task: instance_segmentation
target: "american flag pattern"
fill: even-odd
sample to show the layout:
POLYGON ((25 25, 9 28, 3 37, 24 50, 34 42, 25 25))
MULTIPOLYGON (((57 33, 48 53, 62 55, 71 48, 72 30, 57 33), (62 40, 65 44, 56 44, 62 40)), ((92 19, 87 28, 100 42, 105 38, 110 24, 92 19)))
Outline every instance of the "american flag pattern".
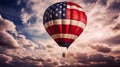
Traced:
POLYGON ((43 20, 43 24, 44 24, 46 30, 51 37, 55 40, 58 45, 62 47, 66 47, 68 48, 72 43, 82 32, 86 25, 87 21, 87 17, 85 13, 81 7, 81 6, 78 5, 72 2, 58 2, 60 3, 56 3, 47 8, 44 14, 43 20))

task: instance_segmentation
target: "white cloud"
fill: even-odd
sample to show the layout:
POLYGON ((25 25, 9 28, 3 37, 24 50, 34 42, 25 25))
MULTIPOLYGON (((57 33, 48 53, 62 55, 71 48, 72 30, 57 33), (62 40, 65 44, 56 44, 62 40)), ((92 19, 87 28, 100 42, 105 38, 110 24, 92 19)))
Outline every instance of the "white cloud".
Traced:
POLYGON ((7 31, 10 31, 16 34, 17 36, 17 33, 15 29, 15 25, 13 24, 14 23, 6 19, 3 19, 1 16, 0 18, 0 34, 1 40, 0 41, 1 45, 10 47, 15 48, 20 47, 20 45, 18 43, 7 31))
POLYGON ((26 46, 25 48, 34 49, 38 47, 38 45, 31 41, 32 40, 26 39, 27 38, 23 35, 19 34, 18 39, 19 40, 17 40, 19 44, 23 46, 23 47, 26 46))
POLYGON ((97 52, 101 52, 106 53, 111 52, 111 47, 110 47, 106 44, 101 44, 95 43, 97 44, 90 45, 91 48, 97 50, 97 52))
POLYGON ((9 63, 14 60, 13 59, 13 58, 4 54, 0 54, 0 63, 9 63))

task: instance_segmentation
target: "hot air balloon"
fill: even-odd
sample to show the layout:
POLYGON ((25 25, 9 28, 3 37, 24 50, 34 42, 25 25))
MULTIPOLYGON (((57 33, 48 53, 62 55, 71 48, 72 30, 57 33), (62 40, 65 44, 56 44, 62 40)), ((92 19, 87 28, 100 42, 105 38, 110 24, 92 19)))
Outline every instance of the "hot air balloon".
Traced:
MULTIPOLYGON (((64 47, 69 48, 69 47, 79 36, 83 31, 84 27, 85 28, 87 21, 87 17, 81 6, 72 2, 60 2, 56 3, 48 7, 44 13, 43 20, 43 24, 45 28, 48 33, 60 47, 64 47)), ((63 52, 63 56, 65 55, 63 52)))

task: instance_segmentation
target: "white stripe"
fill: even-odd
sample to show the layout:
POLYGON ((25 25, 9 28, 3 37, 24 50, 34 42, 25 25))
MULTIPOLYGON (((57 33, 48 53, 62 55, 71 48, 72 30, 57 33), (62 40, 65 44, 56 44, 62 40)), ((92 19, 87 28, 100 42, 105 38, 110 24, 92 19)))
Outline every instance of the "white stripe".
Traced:
POLYGON ((72 34, 55 34, 51 36, 53 39, 62 38, 66 38, 75 40, 78 36, 76 36, 72 34))
POLYGON ((54 25, 62 25, 60 24, 67 25, 72 25, 77 26, 83 29, 85 28, 85 24, 82 22, 76 20, 64 19, 60 20, 62 19, 59 19, 55 20, 53 22, 53 20, 45 23, 45 28, 47 28, 54 25))
POLYGON ((81 7, 78 7, 74 5, 67 5, 67 8, 71 9, 75 9, 81 11, 85 12, 84 11, 81 7))

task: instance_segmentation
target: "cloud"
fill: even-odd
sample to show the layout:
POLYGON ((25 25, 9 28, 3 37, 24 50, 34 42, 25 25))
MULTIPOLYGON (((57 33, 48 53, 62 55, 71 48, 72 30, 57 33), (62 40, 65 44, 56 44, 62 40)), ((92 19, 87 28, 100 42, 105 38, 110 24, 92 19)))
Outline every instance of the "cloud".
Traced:
POLYGON ((114 26, 116 27, 113 27, 113 31, 117 31, 116 32, 120 30, 120 24, 119 23, 114 26))
POLYGON ((119 11, 117 10, 108 9, 112 4, 114 2, 120 3, 119 2, 118 0, 116 1, 112 0, 110 1, 106 0, 102 1, 104 0, 99 0, 97 2, 93 2, 95 1, 93 0, 94 1, 90 0, 94 3, 87 3, 84 7, 85 10, 88 18, 88 22, 86 27, 83 32, 80 36, 77 41, 79 42, 77 43, 106 43, 110 45, 114 43, 115 44, 119 44, 119 33, 120 35, 119 29, 119 25, 118 27, 119 23, 119 19, 118 21, 119 17, 119 11), (102 5, 101 1, 103 2, 106 1, 105 4, 106 2, 106 5, 102 5), (115 39, 112 41, 110 40, 115 39))
POLYGON ((38 57, 35 58, 31 56, 28 56, 20 58, 18 57, 14 57, 14 61, 11 62, 11 64, 15 67, 54 67, 59 65, 59 61, 56 59, 52 57, 43 57, 45 58, 40 57, 36 58, 38 57), (18 65, 19 64, 21 65, 18 65))
POLYGON ((115 35, 117 36, 114 36, 104 41, 107 43, 110 44, 117 44, 115 45, 120 44, 120 35, 115 35))
POLYGON ((78 62, 78 63, 91 64, 95 63, 99 64, 103 63, 108 64, 114 64, 115 62, 115 57, 111 55, 105 55, 97 53, 98 54, 93 54, 89 55, 85 53, 77 53, 75 57, 74 57, 78 62))
POLYGON ((98 1, 96 0, 92 0, 86 1, 88 0, 83 0, 83 2, 87 4, 88 3, 96 3, 98 1))
MULTIPOLYGON (((86 66, 90 67, 93 66, 97 67, 102 65, 105 66, 109 65, 110 66, 116 66, 119 62, 119 56, 117 57, 112 56, 108 55, 98 54, 93 54, 89 55, 86 53, 81 53, 79 52, 75 54, 73 58, 72 57, 68 57, 64 58, 47 56, 41 57, 43 56, 39 57, 41 56, 35 57, 34 55, 32 56, 21 56, 23 57, 17 56, 10 56, 14 59, 8 64, 5 65, 8 66, 21 67, 25 66, 26 67, 52 67, 50 66, 55 67, 56 65, 56 67, 60 66, 58 67, 68 67, 66 66, 70 67, 73 66, 71 67, 75 66, 88 67, 86 66), (20 64, 19 66, 17 65, 20 64)), ((2 65, 1 63, 0 65, 2 65)))
POLYGON ((14 60, 13 59, 13 58, 4 54, 0 54, 0 64, 3 63, 9 63, 14 60))
POLYGON ((24 48, 29 49, 33 49, 38 48, 38 45, 31 41, 32 40, 27 39, 25 35, 19 34, 17 38, 19 39, 17 40, 19 44, 23 46, 24 48))
POLYGON ((20 47, 16 40, 6 31, 11 31, 16 34, 17 34, 16 30, 15 29, 15 25, 13 24, 14 23, 6 19, 3 19, 1 16, 0 18, 0 33, 1 41, 0 39, 1 46, 7 46, 13 48, 15 48, 20 47))
POLYGON ((90 46, 91 48, 97 50, 99 52, 107 53, 112 51, 111 50, 111 49, 108 45, 104 44, 97 44, 99 43, 91 45, 90 46))
POLYGON ((0 42, 1 44, 0 45, 3 46, 9 47, 12 48, 18 48, 22 47, 26 45, 29 45, 27 47, 31 49, 35 49, 35 48, 39 46, 35 44, 35 43, 28 39, 25 38, 27 37, 21 34, 18 34, 17 29, 16 31, 16 27, 13 23, 13 22, 10 21, 1 17, 0 18, 0 35, 1 39, 0 42))
POLYGON ((93 62, 104 62, 108 64, 114 63, 114 61, 115 57, 111 56, 105 56, 101 54, 93 54, 95 55, 90 55, 89 58, 90 61, 93 62))
POLYGON ((107 5, 107 0, 101 0, 98 2, 102 5, 107 5))
POLYGON ((115 0, 117 1, 113 1, 109 7, 108 8, 108 9, 115 10, 119 11, 120 9, 120 5, 119 7, 120 3, 120 0, 115 0))
POLYGON ((120 54, 119 55, 120 49, 119 50, 120 44, 117 44, 113 45, 115 44, 111 45, 112 47, 112 53, 111 51, 110 55, 119 56, 120 54))
MULTIPOLYGON (((97 67, 101 66, 101 65, 106 67, 107 66, 114 67, 115 66, 119 66, 119 62, 118 64, 119 60, 119 56, 115 57, 111 55, 106 55, 98 53, 89 55, 86 53, 82 53, 78 52, 77 54, 76 52, 76 56, 75 54, 74 59, 72 59, 70 60, 73 61, 75 62, 73 63, 73 64, 68 61, 67 62, 67 64, 66 65, 62 64, 61 66, 62 67, 62 66, 65 67, 69 66, 67 67, 71 66, 69 67, 73 66, 71 67, 75 66, 88 67, 92 67, 90 66, 97 67), (76 59, 75 60, 75 61, 73 60, 76 59)), ((69 60, 71 59, 69 57, 67 59, 69 58, 69 60)))
POLYGON ((78 52, 78 54, 77 52, 74 58, 79 61, 77 62, 80 63, 88 64, 89 62, 87 53, 82 53, 78 52))
POLYGON ((119 64, 120 62, 120 56, 117 56, 115 60, 116 60, 116 64, 119 64))

